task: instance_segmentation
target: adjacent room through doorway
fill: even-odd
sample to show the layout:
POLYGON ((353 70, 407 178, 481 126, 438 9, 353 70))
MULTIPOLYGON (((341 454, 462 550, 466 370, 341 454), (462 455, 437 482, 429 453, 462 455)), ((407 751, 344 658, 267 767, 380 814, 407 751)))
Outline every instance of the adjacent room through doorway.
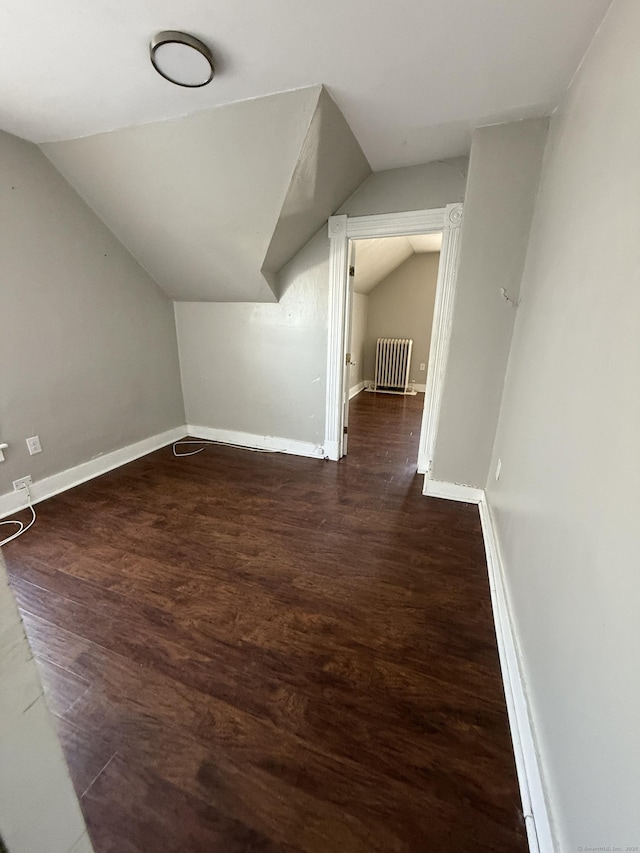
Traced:
MULTIPOLYGON (((420 424, 415 414, 424 410, 442 236, 442 232, 428 234, 355 240, 350 241, 350 315, 347 326, 350 330, 348 398, 352 400, 359 395, 358 411, 366 409, 375 421, 375 411, 383 412, 387 430, 396 435, 405 426, 415 438, 409 445, 412 458, 407 461, 416 467, 420 424)), ((352 450, 354 436, 349 437, 352 450)))

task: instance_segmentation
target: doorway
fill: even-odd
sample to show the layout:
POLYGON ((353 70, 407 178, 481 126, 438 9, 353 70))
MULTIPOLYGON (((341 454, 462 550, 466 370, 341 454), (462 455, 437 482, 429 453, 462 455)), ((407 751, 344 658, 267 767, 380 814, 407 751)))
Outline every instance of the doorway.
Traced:
POLYGON ((442 237, 442 231, 427 234, 350 240, 350 317, 348 323, 348 397, 344 418, 346 428, 343 444, 343 453, 353 451, 354 436, 349 430, 350 413, 357 396, 359 408, 383 407, 387 415, 387 430, 409 429, 414 441, 408 448, 417 467, 419 425, 415 427, 415 414, 408 422, 404 417, 409 408, 412 413, 422 412, 428 372, 430 344, 442 237), (374 396, 367 400, 359 397, 370 393, 374 396), (390 401, 387 394, 403 398, 390 401), (419 400, 407 400, 408 396, 417 396, 419 400))
POLYGON ((352 305, 353 288, 349 274, 350 241, 376 238, 442 234, 440 261, 438 270, 428 362, 429 370, 426 376, 424 405, 416 470, 429 477, 432 465, 450 336, 462 214, 462 204, 452 204, 444 208, 360 217, 335 216, 329 219, 330 254, 327 393, 325 432, 325 456, 338 461, 348 449, 348 422, 351 369, 349 345, 351 341, 352 305))

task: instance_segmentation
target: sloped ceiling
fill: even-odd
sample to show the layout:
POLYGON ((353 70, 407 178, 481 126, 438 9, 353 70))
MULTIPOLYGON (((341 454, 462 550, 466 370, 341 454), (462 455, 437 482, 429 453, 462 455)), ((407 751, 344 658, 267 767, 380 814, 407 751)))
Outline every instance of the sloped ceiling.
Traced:
POLYGON ((273 275, 311 236, 371 170, 350 129, 328 95, 318 86, 217 108, 178 119, 73 140, 41 145, 44 153, 172 299, 183 301, 274 301, 273 275))
POLYGON ((300 248, 305 245, 326 221, 371 173, 370 167, 356 139, 343 116, 328 93, 323 89, 295 168, 283 206, 263 266, 263 271, 269 280, 277 280, 275 276, 300 248))
POLYGON ((412 235, 407 238, 412 246, 414 253, 422 253, 439 252, 441 249, 443 236, 441 232, 434 233, 419 235, 412 235))
POLYGON ((442 238, 441 233, 423 235, 377 238, 355 241, 355 262, 354 291, 363 294, 368 294, 392 272, 404 263, 411 255, 424 253, 439 252, 441 248, 442 238))
POLYGON ((557 105, 611 0, 395 0, 371 0, 367 2, 270 0, 248 3, 235 0, 126 0, 126 4, 106 0, 4 0, 0 5, 0 128, 37 142, 67 139, 175 117, 225 104, 324 82, 376 171, 468 153, 473 126, 548 113, 557 105), (186 90, 172 85, 155 74, 148 60, 148 40, 163 28, 190 31, 210 45, 218 64, 213 83, 201 89, 186 90))
POLYGON ((558 103, 611 0, 420 0, 302 3, 297 0, 262 0, 249 6, 226 0, 214 4, 200 0, 127 0, 125 16, 108 0, 5 0, 0 6, 0 127, 43 145, 43 151, 172 299, 195 301, 273 301, 278 297, 277 271, 345 199, 369 169, 383 170, 468 154, 471 130, 478 125, 548 113, 558 103), (183 29, 203 39, 213 49, 217 70, 212 84, 192 90, 176 87, 156 74, 148 59, 148 43, 153 34, 165 28, 183 29))

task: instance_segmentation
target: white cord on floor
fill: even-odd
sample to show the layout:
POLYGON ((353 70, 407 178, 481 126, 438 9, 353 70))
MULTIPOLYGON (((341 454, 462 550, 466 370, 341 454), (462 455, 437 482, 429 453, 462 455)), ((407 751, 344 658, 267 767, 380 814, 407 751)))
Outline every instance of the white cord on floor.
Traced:
POLYGON ((185 457, 195 455, 205 450, 207 446, 211 445, 216 446, 223 446, 263 453, 276 453, 279 451, 271 449, 253 448, 241 445, 224 442, 218 442, 211 440, 198 440, 187 439, 174 442, 172 449, 175 457, 185 457), (198 450, 194 450, 187 452, 178 452, 176 448, 180 445, 202 445, 198 450))
POLYGON ((10 520, 0 521, 0 526, 9 524, 18 525, 19 529, 8 537, 0 542, 0 547, 5 545, 17 538, 33 526, 36 520, 36 513, 31 502, 31 496, 28 486, 23 486, 23 487, 27 493, 28 506, 32 515, 31 521, 25 524, 21 521, 15 520, 10 520))
POLYGON ((206 441, 186 440, 182 440, 174 443, 172 448, 174 456, 178 457, 191 456, 201 452, 205 449, 205 446, 200 447, 200 449, 188 452, 180 453, 176 450, 179 445, 195 444, 202 445, 206 445, 210 443, 206 441))

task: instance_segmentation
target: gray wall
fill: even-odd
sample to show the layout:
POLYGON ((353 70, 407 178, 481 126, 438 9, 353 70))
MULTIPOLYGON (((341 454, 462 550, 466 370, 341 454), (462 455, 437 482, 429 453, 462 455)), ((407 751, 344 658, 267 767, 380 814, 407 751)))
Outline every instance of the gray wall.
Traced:
POLYGON ((320 444, 324 443, 324 398, 325 392, 328 283, 328 254, 325 235, 319 234, 284 268, 281 277, 284 294, 278 304, 254 304, 176 303, 175 310, 187 423, 194 425, 288 438, 320 444))
POLYGON ((468 158, 460 157, 411 167, 399 168, 373 173, 340 208, 336 213, 356 216, 427 209, 443 207, 451 203, 461 202, 464 198, 469 164, 468 158))
POLYGON ((350 391, 365 380, 365 343, 367 328, 369 297, 365 294, 353 292, 351 343, 350 349, 353 363, 350 369, 349 385, 350 391))
POLYGON ((459 268, 451 339, 433 468, 434 479, 483 487, 487 478, 515 316, 514 307, 502 298, 500 291, 503 286, 511 298, 517 301, 547 133, 547 119, 538 119, 480 128, 474 132, 461 238, 459 268))
POLYGON ((0 196, 0 288, 0 365, 0 440, 10 443, 6 461, 0 464, 0 494, 12 491, 12 480, 30 473, 36 480, 181 424, 184 418, 172 305, 161 291, 34 145, 0 132, 1 189, 0 196), (30 458, 24 439, 38 433, 44 452, 30 458))
POLYGON ((91 853, 92 849, 60 744, 57 739, 36 667, 8 581, 3 557, 0 552, 0 836, 11 853, 91 853))
POLYGON ((413 254, 377 285, 370 293, 368 299, 368 317, 365 342, 365 380, 373 380, 375 372, 376 340, 381 337, 407 337, 413 339, 412 360, 410 379, 420 385, 426 384, 426 371, 419 371, 420 362, 428 364, 432 322, 440 253, 413 254))
MULTIPOLYGON (((285 295, 277 305, 239 304, 229 305, 176 303, 175 309, 187 421, 198 426, 238 430, 259 435, 270 435, 322 444, 324 440, 326 377, 329 243, 326 224, 286 266, 279 277, 278 290, 285 295)), ((372 174, 340 210, 354 215, 436 207, 462 200, 464 196, 466 159, 461 158, 451 163, 447 161, 372 174)))
POLYGON ((634 0, 615 0, 551 126, 539 198, 532 230, 493 459, 502 458, 501 479, 489 476, 488 497, 495 516, 506 567, 507 580, 561 852, 593 848, 624 849, 640 845, 640 665, 640 493, 637 486, 640 469, 640 204, 639 111, 640 65, 637 37, 640 27, 640 5, 634 0))

